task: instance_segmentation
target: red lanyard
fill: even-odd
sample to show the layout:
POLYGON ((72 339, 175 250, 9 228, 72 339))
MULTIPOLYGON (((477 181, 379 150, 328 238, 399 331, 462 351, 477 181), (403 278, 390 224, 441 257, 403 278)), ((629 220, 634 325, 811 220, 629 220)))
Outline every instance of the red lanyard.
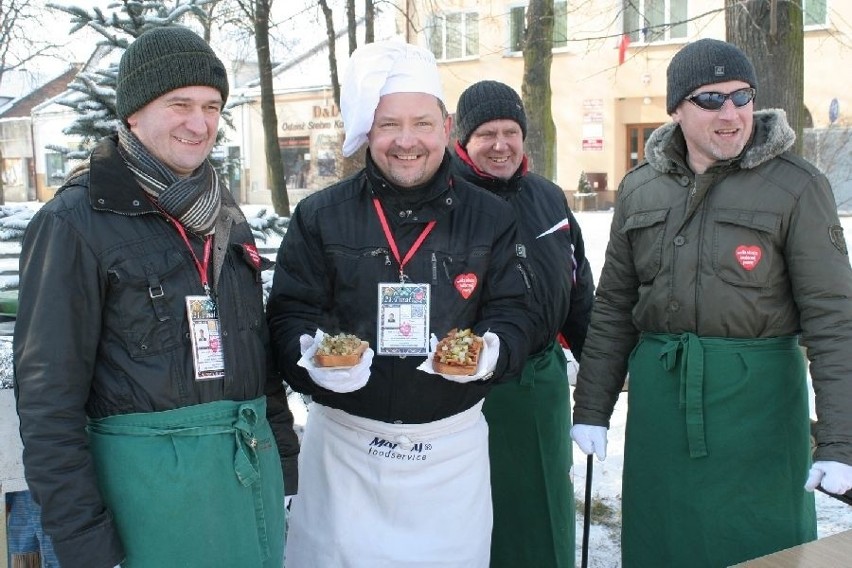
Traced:
POLYGON ((177 220, 172 217, 167 215, 168 218, 173 224, 185 243, 191 254, 199 274, 202 285, 206 294, 210 296, 210 290, 208 278, 209 261, 212 247, 212 235, 207 235, 204 239, 204 251, 203 262, 200 262, 191 245, 183 227, 177 220))
POLYGON ((405 277, 403 268, 409 261, 422 244, 435 225, 435 220, 430 221, 423 230, 407 253, 404 258, 401 258, 398 248, 379 201, 377 198, 373 198, 374 205, 387 241, 393 254, 399 265, 400 282, 404 282, 405 277))

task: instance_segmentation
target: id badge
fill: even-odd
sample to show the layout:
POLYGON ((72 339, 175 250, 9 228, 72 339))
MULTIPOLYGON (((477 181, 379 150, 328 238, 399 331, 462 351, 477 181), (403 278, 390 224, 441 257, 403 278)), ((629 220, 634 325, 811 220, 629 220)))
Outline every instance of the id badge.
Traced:
POLYGON ((202 381, 224 378, 224 357, 220 331, 220 325, 216 303, 211 297, 204 295, 186 296, 186 302, 190 333, 195 376, 195 380, 202 381))
POLYGON ((430 348, 429 342, 430 284, 388 282, 378 284, 377 355, 406 356, 426 356, 430 348))

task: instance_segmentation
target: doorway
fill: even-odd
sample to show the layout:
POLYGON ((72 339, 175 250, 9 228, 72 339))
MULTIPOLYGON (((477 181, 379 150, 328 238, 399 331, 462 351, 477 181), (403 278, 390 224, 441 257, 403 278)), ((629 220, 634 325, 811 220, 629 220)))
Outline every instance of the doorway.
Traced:
POLYGON ((653 131, 662 125, 662 123, 647 123, 643 124, 630 124, 626 125, 627 142, 626 169, 629 170, 639 164, 645 158, 645 146, 653 131))

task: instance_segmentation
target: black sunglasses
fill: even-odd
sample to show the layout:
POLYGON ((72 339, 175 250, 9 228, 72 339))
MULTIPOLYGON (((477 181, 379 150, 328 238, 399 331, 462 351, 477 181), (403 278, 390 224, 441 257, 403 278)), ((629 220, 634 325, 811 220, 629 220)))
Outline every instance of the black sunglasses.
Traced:
POLYGON ((755 96, 755 88, 743 88, 730 93, 710 92, 704 92, 686 97, 686 100, 692 103, 702 109, 712 111, 717 111, 721 109, 726 100, 730 99, 736 108, 743 107, 753 100, 755 96))

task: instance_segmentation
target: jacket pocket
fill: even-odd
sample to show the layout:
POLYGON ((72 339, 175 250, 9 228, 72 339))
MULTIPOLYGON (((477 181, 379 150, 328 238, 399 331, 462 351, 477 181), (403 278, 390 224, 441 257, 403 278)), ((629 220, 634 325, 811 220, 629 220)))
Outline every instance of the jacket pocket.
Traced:
POLYGON ((775 213, 745 210, 726 209, 716 211, 715 216, 713 243, 713 270, 720 279, 732 285, 748 287, 763 287, 769 283, 774 265, 777 261, 776 243, 781 224, 781 217, 775 213))
POLYGON ((398 271, 399 267, 396 261, 391 259, 391 253, 388 248, 372 246, 360 247, 351 247, 340 245, 331 245, 325 248, 326 264, 329 271, 328 277, 334 282, 333 286, 339 290, 355 290, 359 288, 358 280, 363 277, 371 282, 377 279, 381 281, 393 281, 398 280, 398 271))
MULTIPOLYGON (((449 314, 459 314, 464 313, 472 306, 478 306, 482 301, 482 295, 484 283, 491 260, 491 248, 479 246, 463 251, 448 252, 436 250, 432 256, 434 260, 433 264, 437 269, 433 271, 437 277, 433 283, 432 298, 433 305, 432 310, 433 315, 437 306, 449 314)), ((521 270, 521 276, 529 278, 528 274, 521 270)))
POLYGON ((631 245, 634 266, 640 283, 650 283, 657 275, 661 267, 665 229, 665 223, 670 209, 661 209, 635 213, 627 218, 625 223, 620 230, 621 234, 626 235, 631 245))
POLYGON ((140 358, 155 355, 178 348, 181 344, 181 327, 186 318, 184 314, 184 299, 186 291, 191 289, 181 272, 186 263, 179 251, 170 250, 165 252, 133 257, 113 265, 109 271, 111 301, 105 324, 117 332, 131 357, 140 358))

